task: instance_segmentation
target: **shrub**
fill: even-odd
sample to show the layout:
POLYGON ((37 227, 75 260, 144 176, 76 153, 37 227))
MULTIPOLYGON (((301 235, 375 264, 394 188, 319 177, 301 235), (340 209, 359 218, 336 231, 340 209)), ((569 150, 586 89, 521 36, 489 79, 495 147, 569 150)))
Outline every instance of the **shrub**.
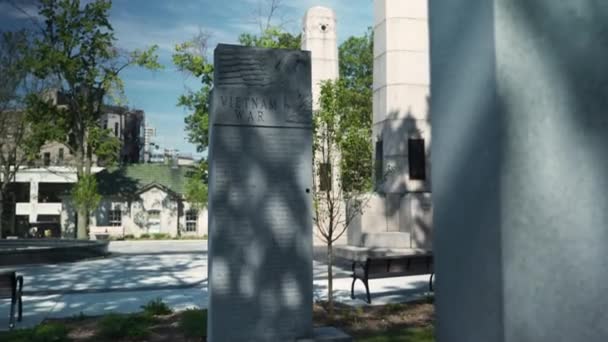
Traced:
POLYGON ((198 309, 186 309, 181 315, 179 321, 179 326, 185 336, 190 337, 206 337, 207 333, 207 311, 198 309))
POLYGON ((170 235, 165 233, 154 233, 153 235, 152 233, 152 238, 156 240, 169 239, 170 237, 170 235))
POLYGON ((154 321, 150 316, 139 314, 127 315, 113 314, 109 314, 103 317, 99 323, 99 329, 98 333, 102 338, 111 339, 127 338, 132 339, 140 339, 146 337, 148 333, 148 328, 154 321))
POLYGON ((171 309, 167 304, 163 302, 161 298, 157 298, 155 299, 150 301, 146 304, 140 307, 144 310, 144 313, 152 316, 163 315, 167 315, 172 313, 171 309))
POLYGON ((125 240, 130 240, 135 239, 135 236, 132 234, 126 234, 124 237, 125 240))
POLYGON ((140 235, 140 238, 143 239, 148 239, 150 238, 150 234, 146 233, 144 233, 140 235))
POLYGON ((36 342, 53 342, 68 341, 68 328, 64 324, 58 323, 43 323, 35 328, 33 334, 31 341, 36 342))
POLYGON ((70 318, 75 321, 82 321, 88 318, 81 310, 79 313, 80 314, 75 314, 70 318))
POLYGON ((64 325, 60 323, 56 323, 43 323, 32 329, 22 329, 5 332, 0 332, 0 340, 8 342, 61 342, 68 341, 68 328, 64 325))

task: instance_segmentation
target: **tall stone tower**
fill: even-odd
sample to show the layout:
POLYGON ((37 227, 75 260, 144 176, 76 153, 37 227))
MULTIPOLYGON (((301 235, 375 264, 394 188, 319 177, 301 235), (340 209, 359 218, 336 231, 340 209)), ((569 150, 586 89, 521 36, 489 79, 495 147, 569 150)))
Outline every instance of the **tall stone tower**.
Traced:
MULTIPOLYGON (((311 68, 313 111, 313 115, 320 107, 319 98, 320 100, 321 82, 327 80, 335 80, 339 78, 339 71, 337 39, 337 32, 336 27, 337 21, 334 11, 330 8, 316 6, 309 9, 304 16, 302 24, 302 50, 307 50, 311 52, 311 68)), ((337 157, 330 167, 333 184, 337 184, 340 172, 339 165, 339 157, 336 150, 335 154, 337 157)), ((315 245, 324 244, 324 241, 320 237, 317 230, 313 235, 315 245)), ((342 208, 339 215, 344 215, 342 208)), ((319 179, 317 183, 320 187, 321 182, 319 179)), ((346 235, 344 235, 342 240, 346 240, 346 235)), ((333 192, 338 190, 332 187, 333 192)), ((320 165, 314 166, 320 168, 320 165)), ((347 241, 340 241, 343 243, 347 241)))
POLYGON ((360 245, 373 245, 377 247, 406 247, 431 248, 432 213, 430 187, 430 157, 431 133, 429 111, 430 72, 429 67, 429 40, 427 6, 428 0, 374 0, 374 54, 373 77, 373 135, 376 181, 380 186, 380 193, 372 198, 360 221, 353 224, 349 232, 349 244, 360 245))
POLYGON ((337 37, 336 25, 337 23, 335 14, 332 9, 320 6, 316 6, 309 9, 304 16, 302 24, 303 29, 302 34, 302 50, 306 50, 311 51, 312 86, 313 106, 313 111, 319 109, 320 82, 326 80, 336 80, 339 76, 337 37))

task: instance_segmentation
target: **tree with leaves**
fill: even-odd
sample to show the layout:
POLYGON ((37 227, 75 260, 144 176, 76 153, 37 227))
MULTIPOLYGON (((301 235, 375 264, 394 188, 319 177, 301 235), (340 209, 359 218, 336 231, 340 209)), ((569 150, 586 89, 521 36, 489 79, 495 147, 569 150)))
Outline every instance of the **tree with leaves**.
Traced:
POLYGON ((340 162, 344 189, 348 191, 357 191, 362 192, 371 190, 373 186, 372 177, 373 163, 372 128, 373 66, 373 32, 369 29, 364 35, 359 37, 350 37, 339 46, 340 85, 340 94, 344 99, 345 106, 340 125, 350 128, 342 133, 348 138, 341 140, 341 155, 340 162))
POLYGON ((17 173, 20 169, 31 161, 37 158, 40 148, 45 142, 46 131, 44 125, 32 120, 32 108, 28 108, 28 101, 31 95, 41 93, 41 84, 34 79, 28 71, 27 61, 31 42, 29 38, 31 32, 23 31, 9 32, 3 32, 0 38, 0 237, 7 235, 7 226, 12 210, 6 210, 8 205, 12 205, 9 195, 11 194, 10 187, 14 182, 17 173))
MULTIPOLYGON (((346 168, 354 164, 371 166, 371 151, 370 142, 371 136, 367 127, 361 127, 359 120, 353 120, 352 116, 357 115, 357 109, 352 106, 350 102, 352 95, 346 81, 341 80, 328 80, 321 83, 320 108, 315 114, 313 124, 313 160, 314 178, 313 196, 314 206, 313 221, 317 228, 316 232, 327 247, 328 297, 329 314, 333 316, 333 281, 334 245, 346 232, 351 222, 362 213, 370 198, 369 188, 372 186, 366 178, 356 178, 352 176, 360 170, 350 170, 346 168), (339 165, 339 170, 332 170, 333 165, 339 165), (351 158, 346 160, 344 156, 351 158)), ((390 169, 380 178, 386 179, 390 169)), ((378 182, 375 187, 381 186, 378 182)))
POLYGON ((318 237, 325 243, 327 250, 328 280, 328 301, 330 314, 333 314, 333 283, 334 245, 346 232, 349 225, 362 211, 370 197, 369 192, 376 185, 372 181, 373 160, 372 155, 372 100, 373 68, 373 36, 370 28, 362 37, 350 37, 339 46, 339 56, 340 76, 339 80, 322 82, 319 103, 321 108, 314 115, 314 156, 313 165, 315 177, 314 198, 314 220, 318 237))
POLYGON ((176 46, 172 58, 174 64, 178 70, 189 76, 200 79, 201 83, 201 87, 196 90, 192 90, 188 89, 186 93, 182 95, 178 98, 178 106, 182 106, 190 112, 185 118, 186 130, 188 134, 188 140, 195 145, 198 152, 204 152, 208 146, 209 122, 209 106, 210 92, 213 85, 213 64, 208 60, 207 55, 208 42, 210 35, 205 33, 201 33, 192 39, 176 46))
POLYGON ((244 33, 239 36, 239 43, 245 46, 269 48, 299 49, 301 48, 301 34, 296 35, 286 32, 275 26, 270 26, 263 31, 260 35, 255 35, 244 33))
POLYGON ((208 166, 206 161, 202 159, 198 164, 196 168, 192 170, 186 182, 185 189, 185 198, 188 203, 190 203, 192 209, 197 210, 203 209, 207 205, 208 197, 208 190, 207 186, 208 182, 208 166))
MULTIPOLYGON (((185 119, 185 123, 189 141, 195 145, 198 152, 203 152, 208 148, 209 130, 210 92, 213 86, 213 74, 214 70, 212 62, 208 58, 208 45, 211 34, 202 32, 192 39, 176 46, 172 58, 174 64, 181 72, 201 80, 201 87, 195 90, 188 89, 185 93, 178 98, 178 105, 183 107, 190 112, 185 119)), ((245 46, 272 48, 300 49, 301 43, 301 36, 285 32, 278 26, 272 24, 274 18, 280 10, 281 0, 268 0, 267 3, 259 2, 256 15, 260 29, 260 35, 244 33, 239 36, 239 42, 245 46), (263 15, 265 6, 268 12, 263 15)), ((206 161, 202 160, 198 167, 199 171, 193 173, 187 182, 187 195, 192 203, 198 203, 202 200, 206 202, 208 193, 206 175, 206 161)))
MULTIPOLYGON (((95 184, 89 180, 96 159, 107 163, 117 160, 119 144, 109 131, 99 128, 99 122, 103 114, 104 100, 110 97, 119 98, 123 96, 123 83, 119 75, 127 67, 138 66, 153 70, 161 68, 157 60, 156 46, 142 51, 123 52, 117 48, 113 29, 108 19, 112 1, 106 0, 95 0, 84 5, 78 0, 41 0, 39 12, 44 21, 40 37, 36 39, 32 50, 31 69, 38 78, 45 79, 53 79, 58 85, 57 93, 65 98, 65 103, 59 106, 48 103, 48 98, 38 97, 40 111, 38 119, 45 120, 52 126, 55 132, 54 139, 65 144, 75 157, 78 181, 77 188, 87 189, 86 193, 91 194, 95 184)), ((88 219, 92 208, 88 205, 78 205, 77 237, 83 239, 87 238, 88 219)))

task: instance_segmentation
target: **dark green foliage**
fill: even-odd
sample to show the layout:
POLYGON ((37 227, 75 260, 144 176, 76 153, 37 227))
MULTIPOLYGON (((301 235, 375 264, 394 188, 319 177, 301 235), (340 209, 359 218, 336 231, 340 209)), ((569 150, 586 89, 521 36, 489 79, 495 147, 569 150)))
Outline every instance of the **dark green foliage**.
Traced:
MULTIPOLYGON (((195 91, 189 91, 178 98, 178 105, 186 108, 190 113, 185 119, 186 129, 189 141, 194 144, 199 152, 206 150, 209 136, 209 107, 210 91, 213 85, 213 74, 214 68, 212 62, 206 58, 208 35, 200 34, 192 39, 176 46, 172 57, 174 65, 181 71, 201 80, 201 88, 195 91)), ((301 36, 284 32, 275 27, 269 27, 262 35, 258 36, 245 33, 239 36, 239 42, 244 45, 249 46, 275 48, 300 49, 301 41, 301 36)))
POLYGON ((41 147, 46 141, 47 132, 44 121, 38 122, 31 114, 33 109, 30 103, 31 96, 41 91, 41 83, 30 74, 28 62, 31 57, 32 32, 22 31, 0 33, 0 180, 0 237, 5 235, 4 224, 13 220, 12 210, 4 210, 7 204, 5 200, 9 194, 8 188, 15 178, 17 171, 29 162, 37 158, 41 147))
MULTIPOLYGON (((123 54, 116 46, 113 28, 109 21, 111 1, 105 0, 96 0, 83 4, 78 0, 40 0, 39 14, 45 22, 39 35, 34 41, 28 64, 30 70, 36 77, 53 82, 64 100, 61 107, 46 105, 46 111, 37 112, 39 122, 44 123, 54 135, 54 140, 64 143, 72 152, 75 160, 78 179, 86 175, 91 175, 91 169, 96 155, 105 165, 117 160, 119 141, 105 130, 99 129, 99 122, 104 112, 104 104, 109 99, 117 104, 124 100, 124 85, 119 75, 121 71, 130 66, 138 66, 153 70, 163 68, 158 62, 156 45, 144 51, 137 50, 123 54)), ((80 206, 78 214, 77 238, 87 239, 87 218, 93 208, 80 206)), ((36 99, 39 109, 45 108, 43 103, 48 101, 48 96, 39 95, 36 99)))
POLYGON ((171 314, 172 312, 171 308, 164 302, 163 302, 161 298, 157 298, 155 299, 150 301, 146 304, 140 307, 144 310, 144 314, 147 314, 151 316, 166 315, 171 314))
POLYGON ((148 335, 148 328, 154 323, 154 319, 148 315, 142 314, 123 315, 119 314, 108 314, 100 320, 98 328, 99 328, 98 333, 99 337, 109 339, 118 339, 122 338, 137 339, 142 339, 148 335))
POLYGON ((169 239, 170 237, 170 235, 166 233, 154 233, 151 235, 152 239, 157 240, 162 240, 169 239))
POLYGON ((66 326, 60 323, 43 323, 31 329, 20 329, 7 332, 0 332, 0 341, 11 342, 60 342, 69 341, 68 336, 69 331, 66 326))
POLYGON ((342 110, 339 122, 341 159, 343 189, 348 192, 362 192, 371 190, 372 186, 373 152, 371 136, 372 130, 373 54, 373 32, 369 29, 363 37, 351 37, 342 43, 339 48, 340 64, 340 84, 338 88, 342 110))
POLYGON ((207 40, 208 36, 201 34, 188 41, 178 45, 176 47, 172 57, 174 65, 181 71, 187 74, 201 79, 201 88, 195 91, 189 91, 178 98, 178 105, 186 108, 190 113, 185 119, 186 129, 189 141, 197 146, 197 151, 201 152, 205 150, 208 144, 208 136, 209 100, 210 92, 213 82, 213 73, 214 69, 212 64, 206 57, 207 40))
POLYGON ((207 333, 207 311, 198 309, 188 309, 181 313, 179 323, 179 327, 183 332, 185 336, 190 337, 206 337, 207 333))
POLYGON ((84 174, 73 187, 71 192, 71 196, 76 208, 87 211, 87 212, 96 208, 101 200, 101 196, 98 194, 96 177, 93 175, 88 175, 84 174))
POLYGON ((245 46, 270 48, 301 49, 301 34, 293 35, 290 33, 282 31, 279 27, 270 26, 260 36, 244 33, 239 36, 239 43, 245 46))
POLYGON ((146 233, 144 233, 140 235, 140 238, 143 239, 148 239, 150 238, 150 234, 146 233))
POLYGON ((196 169, 189 174, 186 182, 185 191, 185 195, 186 201, 190 203, 193 209, 202 209, 207 205, 208 195, 208 166, 206 160, 201 160, 196 169))

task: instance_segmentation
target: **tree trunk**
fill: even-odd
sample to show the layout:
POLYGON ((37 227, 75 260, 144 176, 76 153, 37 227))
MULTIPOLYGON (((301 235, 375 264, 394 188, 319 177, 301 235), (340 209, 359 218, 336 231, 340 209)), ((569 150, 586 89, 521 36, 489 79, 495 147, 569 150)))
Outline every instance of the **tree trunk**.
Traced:
MULTIPOLYGON (((78 156, 77 167, 77 181, 81 180, 83 176, 91 174, 91 165, 90 158, 88 158, 88 152, 85 146, 87 143, 86 139, 82 139, 81 144, 78 148, 76 155, 78 156)), ((88 228, 88 223, 89 211, 85 208, 77 208, 76 236, 77 239, 89 239, 88 228)))
POLYGON ((333 293, 333 245, 330 239, 327 245, 327 263, 328 267, 327 271, 328 275, 328 303, 329 315, 330 319, 333 319, 334 312, 333 293))
POLYGON ((82 209, 78 209, 77 214, 77 233, 76 235, 77 239, 88 239, 89 237, 87 231, 87 211, 82 209))

